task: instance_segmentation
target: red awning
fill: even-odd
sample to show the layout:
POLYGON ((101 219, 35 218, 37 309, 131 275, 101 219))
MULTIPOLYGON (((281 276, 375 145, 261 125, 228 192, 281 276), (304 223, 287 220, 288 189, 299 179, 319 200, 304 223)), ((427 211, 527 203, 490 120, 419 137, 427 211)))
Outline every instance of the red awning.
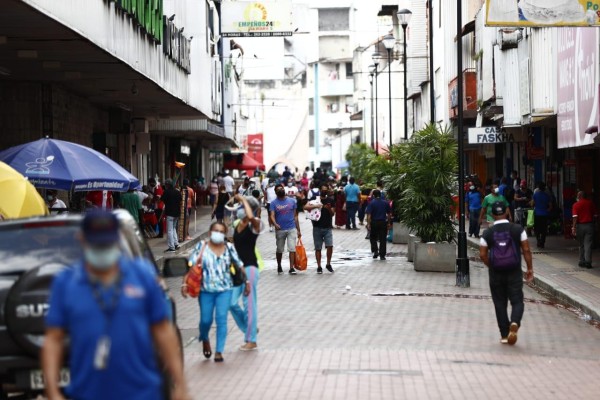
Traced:
POLYGON ((237 155, 226 155, 223 167, 226 169, 250 170, 254 170, 258 167, 261 171, 265 169, 265 166, 257 161, 247 154, 241 154, 237 155))

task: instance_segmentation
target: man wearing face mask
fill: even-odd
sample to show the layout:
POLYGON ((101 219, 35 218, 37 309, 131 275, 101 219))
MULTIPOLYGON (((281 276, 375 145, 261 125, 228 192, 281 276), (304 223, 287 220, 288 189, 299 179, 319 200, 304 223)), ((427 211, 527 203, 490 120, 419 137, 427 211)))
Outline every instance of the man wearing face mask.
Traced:
POLYGON ((270 219, 276 231, 276 254, 278 269, 278 274, 282 274, 282 257, 286 241, 289 254, 290 265, 289 274, 297 274, 294 268, 295 256, 295 248, 297 240, 301 235, 297 211, 297 203, 293 199, 286 197, 286 193, 283 185, 278 185, 275 190, 277 198, 270 203, 270 219))
POLYGON ((65 203, 61 200, 57 198, 57 191, 52 189, 48 189, 46 193, 46 198, 48 203, 48 207, 51 215, 55 215, 60 214, 67 213, 67 207, 65 203))
POLYGON ((481 208, 482 198, 481 194, 473 184, 469 188, 469 192, 466 197, 467 206, 467 218, 469 218, 469 237, 476 236, 474 237, 479 238, 479 234, 480 230, 479 220, 481 208))
POLYGON ((335 214, 335 203, 333 198, 329 197, 329 186, 324 184, 320 190, 320 201, 310 203, 305 206, 305 210, 309 212, 317 208, 321 209, 321 215, 318 221, 312 221, 313 227, 313 239, 315 247, 315 253, 317 264, 317 274, 322 274, 323 272, 321 265, 321 251, 324 243, 326 250, 326 269, 333 274, 334 271, 331 265, 331 261, 333 252, 333 218, 335 214))
POLYGON ((60 369, 65 352, 64 343, 68 335, 70 340, 69 359, 71 382, 66 391, 69 398, 86 399, 161 399, 163 383, 157 361, 158 354, 169 372, 174 385, 171 398, 188 399, 176 333, 170 319, 164 293, 157 281, 153 267, 143 260, 123 257, 119 244, 119 222, 114 214, 104 211, 93 211, 85 216, 82 223, 82 245, 84 257, 82 261, 60 273, 53 282, 46 321, 46 332, 42 354, 42 362, 47 394, 50 399, 63 399, 58 386, 60 369))
MULTIPOLYGON (((480 214, 479 222, 480 226, 483 222, 485 216, 487 221, 490 225, 494 223, 494 219, 492 213, 492 205, 497 202, 503 202, 508 208, 510 205, 504 196, 500 192, 499 186, 496 181, 492 186, 492 192, 484 198, 480 214)), ((509 208, 507 214, 508 220, 512 222, 512 215, 509 208)))

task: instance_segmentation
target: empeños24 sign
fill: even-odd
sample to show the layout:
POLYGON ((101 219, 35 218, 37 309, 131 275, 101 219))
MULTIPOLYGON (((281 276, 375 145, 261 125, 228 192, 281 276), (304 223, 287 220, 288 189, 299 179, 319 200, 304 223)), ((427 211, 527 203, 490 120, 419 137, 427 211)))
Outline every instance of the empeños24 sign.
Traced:
POLYGON ((221 6, 222 12, 222 37, 259 37, 288 36, 292 36, 292 5, 290 0, 266 1, 235 1, 227 0, 222 2, 221 6))

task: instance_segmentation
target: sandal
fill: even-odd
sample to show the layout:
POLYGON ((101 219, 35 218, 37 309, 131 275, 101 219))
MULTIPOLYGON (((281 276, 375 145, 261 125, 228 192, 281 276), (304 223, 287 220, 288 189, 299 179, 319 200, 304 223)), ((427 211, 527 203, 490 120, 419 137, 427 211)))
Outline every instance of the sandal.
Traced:
POLYGON ((212 356, 212 352, 211 348, 210 343, 209 341, 204 341, 202 342, 203 348, 203 355, 208 359, 212 356))
POLYGON ((221 353, 215 353, 214 361, 217 362, 223 362, 224 360, 224 359, 221 353))

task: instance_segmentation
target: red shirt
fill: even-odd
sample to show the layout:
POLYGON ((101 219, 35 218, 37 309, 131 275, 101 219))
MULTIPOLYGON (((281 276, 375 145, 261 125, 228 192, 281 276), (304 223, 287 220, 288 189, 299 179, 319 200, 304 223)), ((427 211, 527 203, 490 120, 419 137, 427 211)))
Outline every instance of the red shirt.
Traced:
POLYGON ((574 218, 577 217, 577 223, 580 224, 590 223, 593 222, 593 218, 597 215, 595 204, 589 199, 582 198, 576 202, 573 206, 572 212, 574 218))
POLYGON ((86 196, 86 200, 92 203, 93 206, 100 208, 104 210, 108 210, 112 209, 112 192, 99 190, 100 191, 90 191, 86 196))

